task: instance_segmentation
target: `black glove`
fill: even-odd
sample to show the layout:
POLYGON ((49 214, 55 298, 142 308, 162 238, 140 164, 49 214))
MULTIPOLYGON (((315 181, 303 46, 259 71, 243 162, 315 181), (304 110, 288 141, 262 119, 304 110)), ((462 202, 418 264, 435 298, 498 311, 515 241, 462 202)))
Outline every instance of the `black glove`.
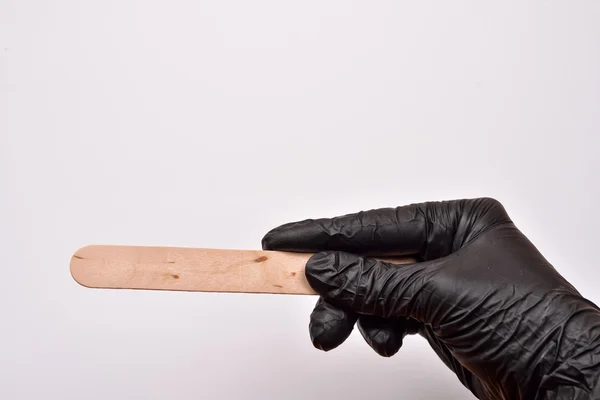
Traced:
POLYGON ((272 230, 262 239, 263 249, 316 253, 306 265, 306 278, 320 297, 310 319, 310 336, 317 349, 328 350, 337 347, 349 336, 355 324, 369 345, 382 356, 391 356, 398 351, 406 334, 417 333, 423 336, 446 365, 455 372, 461 382, 479 399, 581 399, 600 398, 600 310, 564 279, 515 226, 500 203, 491 198, 428 203, 368 211, 329 219, 307 220, 283 225, 272 230), (404 265, 379 262, 369 256, 414 255, 420 262, 404 265))

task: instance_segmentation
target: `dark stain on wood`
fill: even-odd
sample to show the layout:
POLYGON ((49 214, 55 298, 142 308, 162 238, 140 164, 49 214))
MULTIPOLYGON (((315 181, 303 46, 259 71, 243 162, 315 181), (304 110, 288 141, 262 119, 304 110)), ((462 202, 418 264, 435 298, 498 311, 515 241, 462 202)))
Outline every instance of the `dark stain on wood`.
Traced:
POLYGON ((82 257, 77 255, 73 255, 73 258, 78 259, 85 259, 82 257))
POLYGON ((295 272, 291 272, 291 276, 295 276, 298 274, 295 272))
POLYGON ((174 279, 178 279, 181 277, 177 274, 171 274, 171 277, 174 279))
POLYGON ((284 287, 282 285, 274 284, 273 286, 275 287, 282 288, 284 287))
POLYGON ((170 264, 174 264, 177 262, 173 261, 167 261, 165 263, 170 264))
POLYGON ((269 258, 266 256, 262 256, 257 258, 253 261, 258 263, 266 261, 269 258))

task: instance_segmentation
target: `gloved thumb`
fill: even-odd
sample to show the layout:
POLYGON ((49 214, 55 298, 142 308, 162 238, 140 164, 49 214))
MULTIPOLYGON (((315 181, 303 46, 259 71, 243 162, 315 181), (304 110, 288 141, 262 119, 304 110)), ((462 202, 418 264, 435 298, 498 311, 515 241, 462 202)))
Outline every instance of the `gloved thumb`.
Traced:
POLYGON ((401 265, 385 262, 340 251, 323 251, 315 254, 307 261, 305 273, 307 280, 313 289, 323 298, 336 306, 354 311, 360 314, 371 315, 382 317, 410 317, 425 323, 427 318, 428 302, 432 296, 432 276, 440 262, 432 261, 401 265))

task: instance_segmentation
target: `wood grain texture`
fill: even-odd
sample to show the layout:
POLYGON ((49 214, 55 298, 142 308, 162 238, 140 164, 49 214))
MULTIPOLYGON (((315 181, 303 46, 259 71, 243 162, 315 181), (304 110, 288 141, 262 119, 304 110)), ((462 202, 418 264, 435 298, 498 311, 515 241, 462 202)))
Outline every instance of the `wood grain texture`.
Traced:
MULTIPOLYGON (((293 294, 315 295, 304 274, 304 266, 312 254, 274 251, 215 249, 172 247, 90 245, 77 250, 71 259, 70 270, 73 278, 81 285, 91 288, 163 290, 182 291, 293 294)), ((409 258, 386 258, 386 260, 402 263, 415 262, 409 258)))

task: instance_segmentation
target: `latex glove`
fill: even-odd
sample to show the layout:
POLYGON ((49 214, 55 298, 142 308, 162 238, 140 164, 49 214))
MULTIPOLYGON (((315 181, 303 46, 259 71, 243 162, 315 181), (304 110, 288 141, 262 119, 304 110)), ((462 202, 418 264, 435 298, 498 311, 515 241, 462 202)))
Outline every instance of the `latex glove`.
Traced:
POLYGON ((306 277, 320 297, 310 319, 310 335, 315 346, 326 351, 335 348, 349 336, 355 324, 371 347, 380 355, 391 356, 399 350, 406 333, 418 333, 423 336, 446 365, 455 372, 461 382, 480 399, 579 399, 600 398, 600 312, 597 306, 585 298, 557 272, 535 247, 516 227, 499 201, 483 198, 409 205, 403 207, 374 210, 328 219, 312 219, 286 224, 272 230, 263 239, 263 249, 308 252, 317 252, 306 265, 306 277), (414 264, 395 265, 359 255, 371 256, 395 254, 415 255, 420 261, 414 264))

